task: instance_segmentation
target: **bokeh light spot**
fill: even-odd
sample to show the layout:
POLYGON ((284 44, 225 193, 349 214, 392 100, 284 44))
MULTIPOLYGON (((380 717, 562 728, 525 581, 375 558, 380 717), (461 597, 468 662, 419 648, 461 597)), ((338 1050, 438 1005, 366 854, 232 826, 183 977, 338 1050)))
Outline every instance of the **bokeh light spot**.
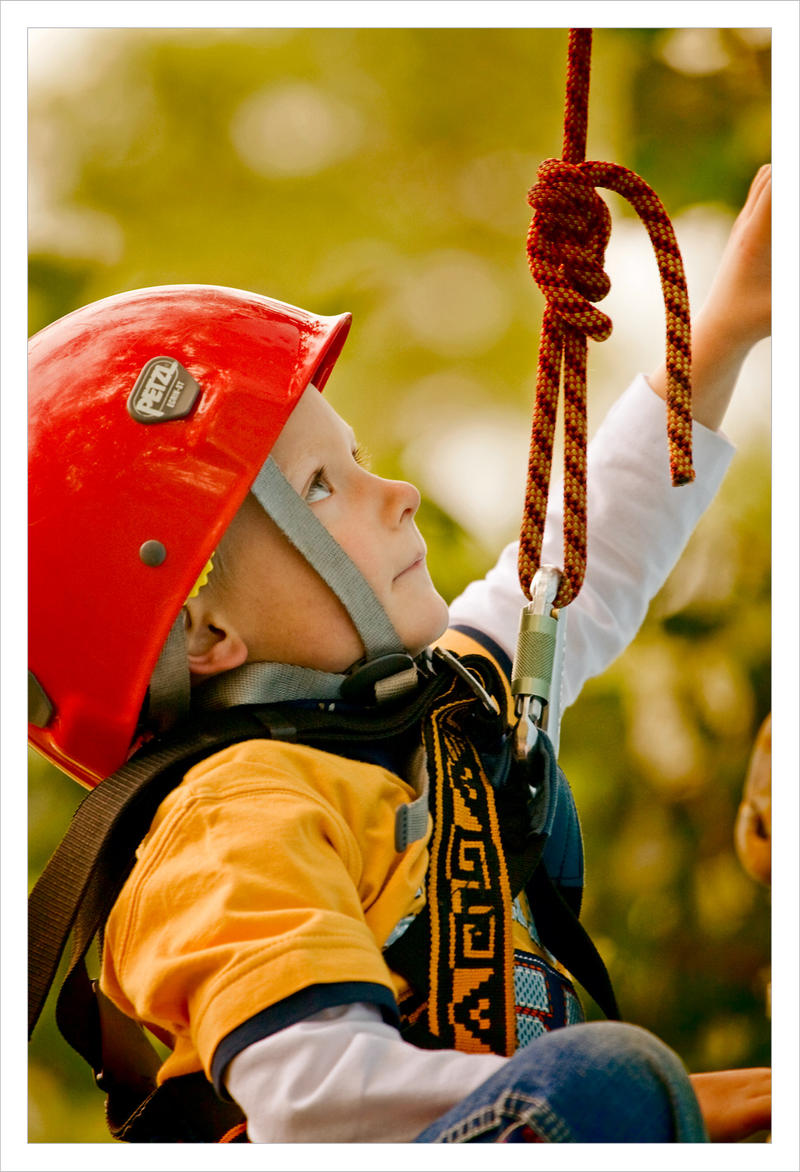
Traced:
POLYGON ((409 331, 423 344, 435 352, 448 356, 469 355, 481 352, 497 341, 510 323, 511 315, 510 299, 490 264, 481 258, 463 250, 442 250, 430 256, 410 273, 399 294, 398 309, 409 331))
POLYGON ((665 62, 672 68, 681 73, 697 76, 709 75, 720 71, 729 64, 730 58, 721 39, 720 30, 715 28, 682 28, 672 30, 662 45, 660 54, 665 62))
POLYGON ((242 161, 255 172, 268 177, 294 177, 314 174, 339 161, 354 151, 361 140, 362 120, 357 111, 331 94, 306 83, 288 82, 252 93, 239 107, 231 120, 230 133, 233 144, 242 161))
POLYGON ((529 438, 525 423, 514 411, 498 409, 491 412, 473 411, 461 421, 442 418, 442 427, 429 427, 404 450, 404 462, 411 476, 423 488, 424 492, 474 536, 488 543, 513 539, 518 530, 524 489, 524 469, 529 438))

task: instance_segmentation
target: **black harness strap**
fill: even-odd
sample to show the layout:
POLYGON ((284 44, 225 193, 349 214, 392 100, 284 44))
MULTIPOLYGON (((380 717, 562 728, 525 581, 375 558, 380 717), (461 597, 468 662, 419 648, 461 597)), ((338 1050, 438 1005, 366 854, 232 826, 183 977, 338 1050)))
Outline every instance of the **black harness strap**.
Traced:
POLYGON ((606 967, 594 944, 562 891, 552 880, 543 865, 534 870, 526 887, 529 903, 534 912, 537 930, 544 945, 582 985, 609 1019, 620 1020, 620 1014, 616 999, 606 967))

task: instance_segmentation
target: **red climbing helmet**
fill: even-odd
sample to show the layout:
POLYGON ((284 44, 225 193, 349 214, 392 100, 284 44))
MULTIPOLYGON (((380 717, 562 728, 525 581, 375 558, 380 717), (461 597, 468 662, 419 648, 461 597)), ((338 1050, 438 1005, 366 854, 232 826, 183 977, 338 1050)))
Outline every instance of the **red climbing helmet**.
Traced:
POLYGON ((127 758, 154 666, 176 616, 262 465, 300 395, 311 381, 321 390, 338 356, 350 326, 350 314, 324 318, 250 292, 215 286, 183 285, 148 288, 116 295, 84 307, 44 328, 29 342, 29 740, 34 747, 63 770, 90 787, 122 765, 127 758))

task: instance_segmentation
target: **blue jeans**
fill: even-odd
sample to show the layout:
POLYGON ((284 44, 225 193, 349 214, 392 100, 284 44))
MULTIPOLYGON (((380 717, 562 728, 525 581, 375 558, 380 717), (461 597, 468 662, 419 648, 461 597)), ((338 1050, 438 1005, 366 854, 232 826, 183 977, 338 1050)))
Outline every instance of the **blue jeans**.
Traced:
POLYGON ((508 1064, 418 1136, 417 1143, 470 1143, 549 1142, 565 1143, 708 1142, 700 1111, 686 1071, 675 1053, 646 1029, 618 1022, 591 1022, 562 1027, 536 1039, 509 1059, 508 1064))

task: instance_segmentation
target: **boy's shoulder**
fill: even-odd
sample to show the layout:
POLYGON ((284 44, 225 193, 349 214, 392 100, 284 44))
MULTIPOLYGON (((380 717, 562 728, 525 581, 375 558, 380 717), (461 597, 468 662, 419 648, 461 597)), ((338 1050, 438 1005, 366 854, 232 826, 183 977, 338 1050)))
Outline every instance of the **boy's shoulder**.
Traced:
POLYGON ((342 756, 308 745, 264 738, 244 740, 217 751, 189 769, 181 782, 162 800, 145 841, 151 842, 158 837, 198 833, 198 827, 209 823, 220 829, 226 825, 233 834, 268 818, 271 825, 303 816, 313 809, 330 817, 343 819, 352 826, 363 822, 371 808, 384 804, 393 808, 415 797, 413 788, 399 776, 379 765, 342 756))

